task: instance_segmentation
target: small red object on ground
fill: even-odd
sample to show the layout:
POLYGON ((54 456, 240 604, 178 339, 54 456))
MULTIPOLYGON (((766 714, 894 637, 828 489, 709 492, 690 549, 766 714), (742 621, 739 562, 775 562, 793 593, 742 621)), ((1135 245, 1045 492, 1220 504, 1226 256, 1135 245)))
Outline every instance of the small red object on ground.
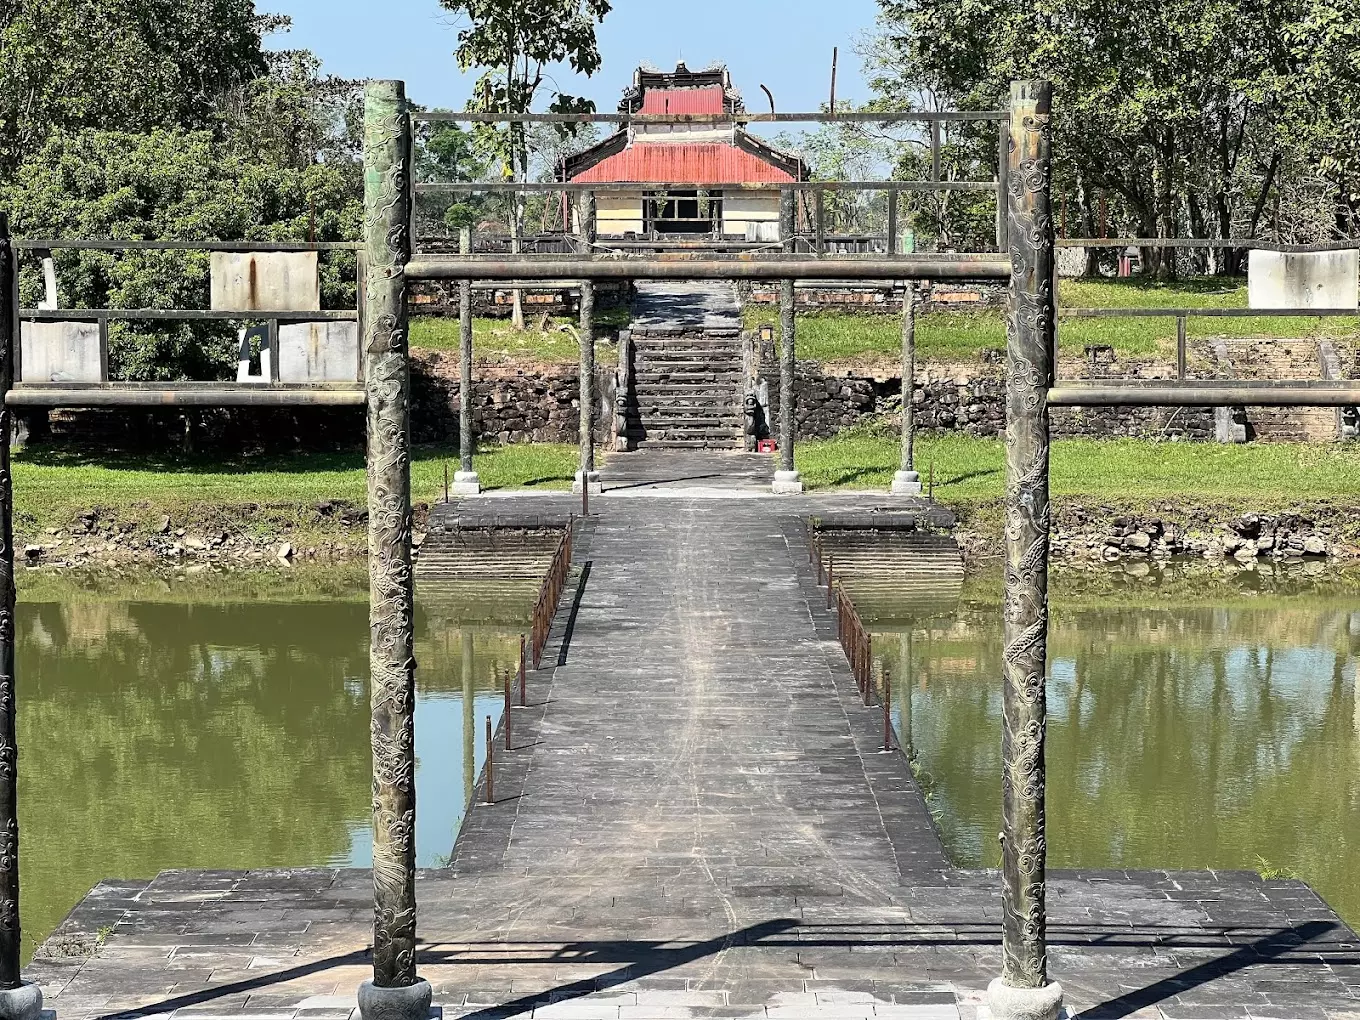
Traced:
POLYGON ((760 439, 757 444, 757 452, 763 454, 776 452, 776 442, 772 439, 760 439))

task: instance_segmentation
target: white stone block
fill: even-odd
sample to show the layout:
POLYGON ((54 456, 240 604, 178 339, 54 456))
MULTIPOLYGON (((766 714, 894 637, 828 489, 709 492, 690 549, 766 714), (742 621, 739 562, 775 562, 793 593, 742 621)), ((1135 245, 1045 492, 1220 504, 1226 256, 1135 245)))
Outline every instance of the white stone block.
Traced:
POLYGON ((328 321, 324 322, 282 323, 279 329, 279 381, 289 383, 356 382, 359 377, 359 323, 351 321, 328 321))
POLYGON ((1360 306, 1360 253, 1355 250, 1316 252, 1278 252, 1254 250, 1248 254, 1248 287, 1249 307, 1298 309, 1319 308, 1355 309, 1360 306))
POLYGON ((20 382, 33 383, 67 382, 96 383, 103 381, 98 322, 21 322, 20 382))
POLYGON ((224 311, 320 311, 320 292, 318 252, 306 252, 213 252, 211 256, 211 308, 224 311))

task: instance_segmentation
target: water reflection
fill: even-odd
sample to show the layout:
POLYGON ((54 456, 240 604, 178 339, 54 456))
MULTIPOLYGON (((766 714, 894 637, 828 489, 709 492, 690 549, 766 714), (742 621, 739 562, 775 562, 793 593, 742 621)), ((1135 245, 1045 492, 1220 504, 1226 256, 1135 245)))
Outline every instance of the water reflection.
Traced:
MULTIPOLYGON (((1263 594, 1203 577, 1190 586, 1125 602, 1085 591, 1076 599, 1057 585, 1050 638, 1048 781, 1049 856, 1053 867, 1244 868, 1304 877, 1352 924, 1360 917, 1360 715, 1356 670, 1360 667, 1360 616, 1355 598, 1322 593, 1263 594)), ((897 680, 895 702, 899 732, 915 752, 951 853, 961 866, 998 865, 1001 638, 995 579, 985 579, 981 597, 966 598, 950 610, 915 613, 876 625, 875 649, 897 680)))
MULTIPOLYGON (((109 877, 147 877, 169 867, 241 868, 336 864, 365 867, 371 860, 366 591, 345 598, 200 602, 84 598, 20 602, 18 617, 24 942, 28 953, 96 881, 109 877)), ((484 728, 473 723, 502 711, 497 671, 512 668, 518 657, 518 625, 460 626, 455 606, 417 611, 417 855, 420 866, 437 866, 448 857, 485 750, 484 728)))

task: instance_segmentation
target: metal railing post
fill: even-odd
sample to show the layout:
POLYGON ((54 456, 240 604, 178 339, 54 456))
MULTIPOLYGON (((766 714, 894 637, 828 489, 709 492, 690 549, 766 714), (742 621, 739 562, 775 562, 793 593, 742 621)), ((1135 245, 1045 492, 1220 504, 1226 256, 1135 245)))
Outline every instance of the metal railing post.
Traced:
POLYGON ((885 663, 882 670, 882 704, 884 751, 889 753, 892 749, 891 726, 891 682, 890 671, 885 663))
POLYGON ((525 635, 521 634, 519 644, 518 676, 520 692, 520 703, 521 707, 525 707, 527 698, 526 687, 526 642, 525 635))
POLYGON ((494 776, 494 746, 491 714, 488 714, 485 719, 486 748, 487 748, 486 764, 485 803, 494 805, 494 794, 493 790, 494 776))
POLYGON ((989 1003, 995 1017, 1058 1017, 1063 991, 1048 979, 1045 898, 1046 852, 1045 810, 1046 646, 1048 615, 1047 569, 1049 536, 1049 418, 1047 391, 1052 382, 1055 297, 1053 290, 1054 251, 1050 188, 1050 84, 1045 81, 1012 82, 1008 149, 1010 182, 1008 212, 1012 270, 1008 338, 1005 528, 1006 548, 1003 625, 1002 854, 1002 974, 989 987, 989 1003))

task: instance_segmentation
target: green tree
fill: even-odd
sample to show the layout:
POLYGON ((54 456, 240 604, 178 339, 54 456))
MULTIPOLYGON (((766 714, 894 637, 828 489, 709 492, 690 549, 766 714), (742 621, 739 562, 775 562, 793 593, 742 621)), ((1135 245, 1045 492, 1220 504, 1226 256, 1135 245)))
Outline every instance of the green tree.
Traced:
MULTIPOLYGON (((901 104, 937 104, 943 108, 986 108, 1003 100, 1010 79, 1045 76, 1055 83, 1055 185, 1061 196, 1074 196, 1083 228, 1094 231, 1095 195, 1117 196, 1116 227, 1145 236, 1223 237, 1259 231, 1272 193, 1279 194, 1281 169, 1298 162, 1299 147, 1360 83, 1355 71, 1357 0, 1140 0, 1113 6, 1086 0, 968 0, 880 0, 879 34, 873 47, 874 85, 880 97, 901 104), (1328 29, 1333 49, 1324 62, 1316 55, 1328 29)), ((1143 263, 1150 270, 1169 273, 1175 267, 1148 250, 1143 263)), ((1229 273, 1239 267, 1225 251, 1216 268, 1229 273)), ((1334 175, 1336 188, 1353 191, 1334 175)))
MULTIPOLYGON (((452 123, 424 123, 416 125, 416 181, 441 183, 483 181, 492 175, 492 160, 478 143, 475 134, 452 123)), ((475 226, 489 211, 491 204, 487 195, 469 194, 437 195, 416 197, 417 235, 456 231, 460 228, 475 226)))
POLYGON ((0 6, 0 178, 9 175, 56 131, 95 127, 106 130, 141 131, 173 126, 205 128, 213 126, 220 96, 267 71, 260 35, 287 22, 257 15, 252 0, 8 0, 0 6))
MULTIPOLYGON (((553 96, 549 108, 553 112, 593 112, 593 102, 561 91, 548 73, 550 65, 564 63, 574 72, 591 76, 601 65, 595 28, 611 10, 610 0, 440 0, 442 7, 468 22, 459 31, 455 56, 462 69, 484 68, 470 106, 510 114, 527 113, 544 90, 553 96)), ((508 124, 502 131, 489 127, 478 134, 501 164, 504 179, 527 182, 530 171, 529 135, 524 124, 508 124)), ((508 225, 515 245, 523 234, 525 203, 516 195, 508 203, 508 225)), ((516 292, 513 323, 520 329, 524 324, 522 302, 516 292)))

